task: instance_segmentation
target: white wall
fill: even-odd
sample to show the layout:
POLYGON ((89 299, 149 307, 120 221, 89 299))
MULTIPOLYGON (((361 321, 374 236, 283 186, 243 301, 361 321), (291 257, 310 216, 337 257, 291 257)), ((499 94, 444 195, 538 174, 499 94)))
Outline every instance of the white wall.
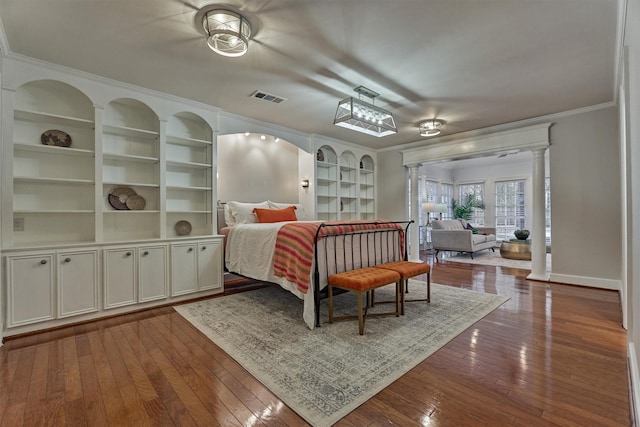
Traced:
MULTIPOLYGON (((620 246, 620 195, 618 135, 617 108, 613 107, 558 119, 550 129, 549 168, 548 174, 551 178, 551 211, 553 268, 552 281, 616 289, 620 286, 621 251, 620 246)), ((378 178, 380 216, 394 218, 406 218, 406 169, 402 165, 402 155, 399 149, 377 153, 380 170, 378 178)), ((471 177, 458 174, 456 180, 471 177)))
POLYGON ((620 221, 620 169, 617 108, 608 108, 565 118, 557 121, 551 128, 550 166, 551 182, 552 235, 553 273, 550 280, 581 283, 589 278, 609 280, 614 288, 619 289, 620 270, 621 266, 620 221))
POLYGON ((298 158, 299 148, 288 142, 283 140, 276 142, 272 136, 266 136, 265 140, 260 140, 260 134, 251 134, 247 137, 243 134, 217 136, 217 160, 218 176, 217 187, 219 200, 225 202, 233 200, 245 202, 258 202, 266 200, 271 200, 277 202, 298 203, 300 183, 298 168, 299 162, 298 158))
POLYGON ((626 99, 620 100, 625 103, 627 129, 626 153, 627 173, 626 177, 627 213, 627 233, 626 237, 629 243, 627 247, 627 298, 629 355, 630 367, 636 415, 636 420, 640 409, 640 370, 638 357, 640 353, 640 228, 637 223, 640 216, 640 0, 629 0, 627 8, 626 32, 625 37, 627 70, 626 80, 626 99))
POLYGON ((406 168, 402 166, 402 156, 401 151, 397 150, 378 153, 377 158, 378 163, 377 186, 377 207, 378 217, 382 219, 395 220, 404 220, 410 218, 407 209, 407 190, 406 188, 407 176, 406 168))

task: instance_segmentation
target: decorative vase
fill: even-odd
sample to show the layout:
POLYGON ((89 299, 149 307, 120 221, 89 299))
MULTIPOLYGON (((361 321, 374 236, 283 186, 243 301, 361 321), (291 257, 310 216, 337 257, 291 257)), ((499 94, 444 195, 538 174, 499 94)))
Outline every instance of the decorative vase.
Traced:
POLYGON ((527 230, 516 230, 514 233, 515 237, 519 240, 527 240, 529 236, 530 232, 527 230))

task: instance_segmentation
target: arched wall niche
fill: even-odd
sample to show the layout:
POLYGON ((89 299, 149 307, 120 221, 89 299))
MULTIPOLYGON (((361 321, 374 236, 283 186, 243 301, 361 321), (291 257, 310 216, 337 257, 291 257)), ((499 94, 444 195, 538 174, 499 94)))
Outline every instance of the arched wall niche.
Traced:
POLYGON ((266 200, 289 203, 299 203, 300 182, 299 157, 301 149, 291 142, 273 136, 254 133, 247 135, 242 133, 227 135, 219 135, 217 139, 217 166, 218 176, 217 181, 218 199, 224 202, 232 200, 246 202, 258 202, 266 200))

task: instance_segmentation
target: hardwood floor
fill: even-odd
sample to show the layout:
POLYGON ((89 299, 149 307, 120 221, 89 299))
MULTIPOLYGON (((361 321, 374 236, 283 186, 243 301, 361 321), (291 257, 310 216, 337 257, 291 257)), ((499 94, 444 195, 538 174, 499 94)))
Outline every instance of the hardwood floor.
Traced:
MULTIPOLYGON (((339 422, 338 426, 381 426, 385 425, 472 426, 535 425, 631 426, 625 332, 621 326, 621 309, 618 292, 528 281, 524 270, 443 262, 432 264, 432 282, 510 296, 508 301, 339 422)), ((64 425, 153 426, 241 426, 301 426, 307 423, 171 308, 166 307, 8 340, 0 350, 0 426, 64 425)), ((240 290, 232 285, 227 293, 240 290)))

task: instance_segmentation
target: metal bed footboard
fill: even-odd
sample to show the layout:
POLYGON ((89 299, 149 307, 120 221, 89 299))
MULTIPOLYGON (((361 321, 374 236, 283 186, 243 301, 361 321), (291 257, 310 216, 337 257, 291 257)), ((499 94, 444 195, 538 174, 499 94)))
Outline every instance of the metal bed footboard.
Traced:
POLYGON ((320 301, 327 296, 327 287, 321 288, 323 282, 331 275, 364 267, 369 267, 388 262, 404 260, 408 260, 407 242, 408 230, 413 220, 407 221, 386 221, 322 223, 316 232, 314 243, 314 269, 313 278, 315 321, 316 327, 320 327, 320 301), (336 231, 336 227, 349 228, 353 226, 357 228, 366 227, 361 229, 343 231, 336 231), (366 229, 367 226, 375 226, 376 228, 366 229))

